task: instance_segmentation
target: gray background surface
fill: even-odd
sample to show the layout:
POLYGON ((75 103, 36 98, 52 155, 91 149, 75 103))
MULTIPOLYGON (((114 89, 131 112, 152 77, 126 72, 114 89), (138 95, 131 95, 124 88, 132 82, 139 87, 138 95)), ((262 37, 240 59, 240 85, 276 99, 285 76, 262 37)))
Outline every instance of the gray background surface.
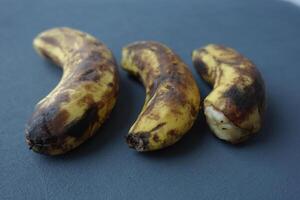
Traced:
POLYGON ((0 7, 0 154, 0 199, 148 199, 300 199, 300 155, 299 151, 300 137, 299 109, 300 103, 299 87, 300 73, 299 57, 300 53, 300 8, 285 2, 266 0, 206 0, 174 1, 154 0, 149 1, 133 0, 88 0, 84 1, 74 0, 47 1, 35 0, 26 1, 8 0, 0 0, 0 7), (144 101, 144 90, 142 86, 127 76, 121 69, 120 95, 115 108, 109 119, 96 136, 74 151, 60 157, 47 157, 29 151, 24 141, 24 125, 38 100, 45 96, 59 81, 61 74, 60 69, 39 57, 32 48, 32 40, 40 31, 57 26, 68 26, 88 32, 100 39, 111 48, 119 63, 121 47, 136 40, 155 40, 165 43, 181 56, 193 72, 201 90, 202 98, 209 92, 209 88, 196 74, 191 62, 191 50, 212 42, 231 46, 246 55, 257 64, 266 82, 268 98, 268 106, 265 123, 260 135, 246 143, 235 147, 220 141, 211 134, 201 114, 191 131, 177 144, 167 149, 157 152, 141 154, 129 149, 125 143, 124 137, 138 114, 144 101))

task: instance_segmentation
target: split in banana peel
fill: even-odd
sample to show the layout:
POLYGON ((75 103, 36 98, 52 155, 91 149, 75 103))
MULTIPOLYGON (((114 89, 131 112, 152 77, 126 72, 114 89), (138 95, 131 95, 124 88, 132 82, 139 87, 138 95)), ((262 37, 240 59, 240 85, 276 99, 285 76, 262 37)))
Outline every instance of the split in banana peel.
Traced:
POLYGON ((38 53, 48 58, 63 68, 63 75, 57 86, 44 98, 36 105, 35 110, 25 128, 26 140, 30 148, 36 152, 52 155, 62 154, 75 148, 95 134, 95 132, 107 118, 115 104, 118 91, 118 75, 116 63, 111 52, 105 45, 89 34, 68 28, 56 28, 40 33, 34 40, 33 44, 38 53))
POLYGON ((262 126, 263 115, 265 110, 265 89, 264 82, 258 70, 252 62, 231 48, 211 44, 205 47, 193 51, 192 58, 195 67, 204 80, 214 87, 209 95, 204 99, 204 110, 208 124, 217 137, 223 140, 233 143, 238 143, 244 141, 252 135, 254 135, 262 126))
POLYGON ((138 151, 150 151, 164 148, 177 142, 192 126, 198 114, 200 101, 200 96, 198 88, 194 79, 188 68, 176 54, 170 49, 164 45, 157 42, 147 41, 142 41, 133 43, 123 48, 122 53, 122 65, 125 70, 139 78, 142 82, 146 90, 146 96, 144 105, 141 112, 129 131, 129 133, 126 138, 128 145, 138 151))

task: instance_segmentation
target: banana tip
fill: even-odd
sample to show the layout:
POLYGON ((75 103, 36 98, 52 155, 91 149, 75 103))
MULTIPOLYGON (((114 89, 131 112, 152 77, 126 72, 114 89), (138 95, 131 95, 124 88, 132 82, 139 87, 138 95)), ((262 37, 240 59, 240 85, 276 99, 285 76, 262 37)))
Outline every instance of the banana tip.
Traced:
POLYGON ((140 152, 148 150, 147 149, 149 136, 147 137, 144 136, 148 134, 143 133, 145 134, 128 134, 126 137, 126 141, 129 147, 132 148, 133 148, 140 152))

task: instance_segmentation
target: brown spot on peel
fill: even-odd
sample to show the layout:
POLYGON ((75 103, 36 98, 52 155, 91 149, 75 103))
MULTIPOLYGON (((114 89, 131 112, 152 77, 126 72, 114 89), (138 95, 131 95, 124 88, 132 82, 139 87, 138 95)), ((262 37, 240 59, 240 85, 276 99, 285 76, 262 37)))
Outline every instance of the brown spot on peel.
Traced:
POLYGON ((177 138, 181 136, 177 134, 175 130, 170 130, 167 134, 172 137, 177 138))
POLYGON ((208 75, 207 68, 206 64, 202 61, 202 60, 198 59, 193 62, 195 67, 195 68, 200 75, 202 76, 206 76, 208 75))
POLYGON ((159 142, 160 140, 159 136, 156 134, 153 136, 153 140, 156 142, 159 142))
POLYGON ((85 71, 84 71, 81 75, 78 80, 81 81, 98 81, 100 77, 99 73, 96 71, 94 70, 96 69, 89 69, 85 71))
POLYGON ((59 43, 55 38, 51 37, 44 36, 39 39, 43 40, 45 43, 52 45, 52 46, 56 46, 59 47, 60 46, 59 43))
POLYGON ((64 134, 77 138, 79 138, 83 136, 85 132, 91 130, 93 126, 98 120, 98 109, 97 105, 93 105, 89 107, 89 108, 81 118, 68 125, 64 134))
POLYGON ((166 123, 164 122, 159 124, 149 131, 150 132, 152 132, 156 131, 162 127, 166 125, 166 123))

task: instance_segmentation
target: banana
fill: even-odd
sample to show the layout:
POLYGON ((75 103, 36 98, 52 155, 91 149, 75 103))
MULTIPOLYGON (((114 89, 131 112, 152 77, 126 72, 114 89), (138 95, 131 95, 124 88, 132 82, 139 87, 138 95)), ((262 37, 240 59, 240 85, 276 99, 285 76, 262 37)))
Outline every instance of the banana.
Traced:
POLYGON ((170 49, 164 45, 157 42, 149 41, 141 41, 130 44, 122 49, 122 67, 127 71, 140 79, 146 90, 146 96, 144 105, 137 119, 130 129, 128 134, 126 140, 130 148, 134 148, 138 151, 150 151, 163 148, 173 144, 179 140, 191 127, 198 114, 200 101, 200 96, 198 88, 194 79, 191 73, 187 67, 175 53, 170 49))
POLYGON ((264 82, 260 73, 252 62, 239 53, 232 49, 218 45, 211 44, 205 47, 193 51, 192 55, 192 59, 195 67, 204 80, 214 87, 210 94, 204 99, 204 110, 208 124, 216 136, 221 139, 234 144, 244 141, 252 135, 254 135, 262 126, 263 115, 265 110, 265 99, 266 99, 264 82))
POLYGON ((118 74, 115 60, 111 52, 105 45, 89 34, 72 29, 63 27, 51 29, 41 33, 34 39, 33 44, 38 53, 47 58, 63 68, 63 74, 61 79, 57 86, 44 98, 37 104, 34 111, 25 128, 26 141, 31 149, 36 152, 52 155, 62 154, 75 148, 95 134, 95 132, 107 118, 115 104, 118 91, 118 74))

